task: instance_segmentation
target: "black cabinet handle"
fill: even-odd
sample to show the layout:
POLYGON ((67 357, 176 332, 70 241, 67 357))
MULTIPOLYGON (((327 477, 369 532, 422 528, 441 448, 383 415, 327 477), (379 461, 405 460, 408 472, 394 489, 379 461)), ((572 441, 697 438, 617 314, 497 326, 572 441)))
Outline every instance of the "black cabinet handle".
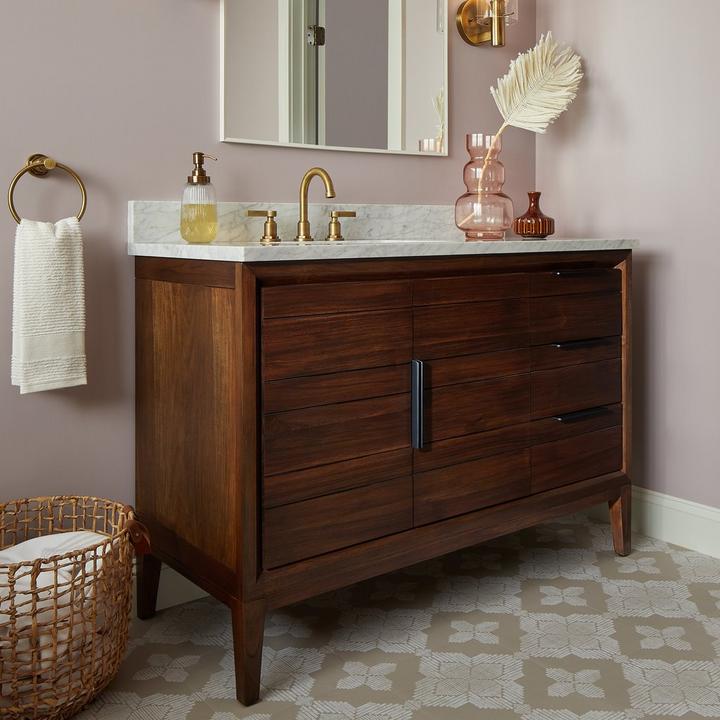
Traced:
POLYGON ((411 360, 411 440, 413 449, 422 449, 424 446, 424 363, 419 360, 411 360))
POLYGON ((573 423, 607 414, 611 411, 606 407, 597 407, 589 409, 570 413, 554 417, 555 420, 562 423, 573 423))
POLYGON ((585 348, 603 344, 607 341, 607 338, 596 338, 592 339, 555 343, 554 344, 554 348, 561 350, 569 350, 585 348))

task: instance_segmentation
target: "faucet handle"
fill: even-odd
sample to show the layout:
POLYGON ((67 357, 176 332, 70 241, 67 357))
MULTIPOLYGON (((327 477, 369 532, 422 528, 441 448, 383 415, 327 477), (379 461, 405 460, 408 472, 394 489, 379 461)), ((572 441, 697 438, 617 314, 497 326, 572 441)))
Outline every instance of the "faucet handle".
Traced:
POLYGON ((261 239, 261 243, 268 244, 281 241, 278 235, 278 228, 276 220, 277 214, 277 210, 247 210, 247 217, 265 218, 264 233, 261 239))
POLYGON ((344 240, 342 233, 340 218, 353 218, 357 217, 357 213, 354 211, 340 211, 336 210, 331 212, 331 218, 328 232, 327 241, 340 241, 344 240))

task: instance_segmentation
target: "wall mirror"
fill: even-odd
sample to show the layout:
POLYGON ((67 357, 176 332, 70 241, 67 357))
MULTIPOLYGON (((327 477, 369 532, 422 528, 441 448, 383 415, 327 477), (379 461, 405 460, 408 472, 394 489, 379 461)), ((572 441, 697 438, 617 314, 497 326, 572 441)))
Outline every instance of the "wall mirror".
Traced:
POLYGON ((447 96, 448 0, 246 0, 224 0, 222 10, 222 141, 386 153, 447 155, 447 96))

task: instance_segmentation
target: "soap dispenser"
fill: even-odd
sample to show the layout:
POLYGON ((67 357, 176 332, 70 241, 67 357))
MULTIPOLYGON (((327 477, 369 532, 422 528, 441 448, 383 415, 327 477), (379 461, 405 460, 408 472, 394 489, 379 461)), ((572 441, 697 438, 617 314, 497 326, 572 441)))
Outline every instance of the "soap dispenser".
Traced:
POLYGON ((217 205, 215 191, 203 166, 206 158, 217 160, 215 157, 196 151, 193 155, 194 168, 191 175, 187 179, 187 184, 183 194, 181 212, 181 236, 187 243, 196 244, 207 244, 212 242, 217 234, 217 205))

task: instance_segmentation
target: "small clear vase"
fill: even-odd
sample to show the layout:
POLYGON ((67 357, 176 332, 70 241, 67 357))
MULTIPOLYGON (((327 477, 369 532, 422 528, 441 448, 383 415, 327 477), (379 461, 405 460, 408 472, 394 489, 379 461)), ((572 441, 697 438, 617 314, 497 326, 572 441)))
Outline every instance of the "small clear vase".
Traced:
POLYGON ((512 200, 502 191, 505 180, 505 168, 498 158, 499 154, 502 149, 502 140, 492 135, 467 134, 467 149, 471 159, 464 169, 464 181, 468 192, 461 196, 456 203, 456 226, 465 233, 467 241, 497 240, 505 240, 505 234, 512 226, 514 211, 512 200))

